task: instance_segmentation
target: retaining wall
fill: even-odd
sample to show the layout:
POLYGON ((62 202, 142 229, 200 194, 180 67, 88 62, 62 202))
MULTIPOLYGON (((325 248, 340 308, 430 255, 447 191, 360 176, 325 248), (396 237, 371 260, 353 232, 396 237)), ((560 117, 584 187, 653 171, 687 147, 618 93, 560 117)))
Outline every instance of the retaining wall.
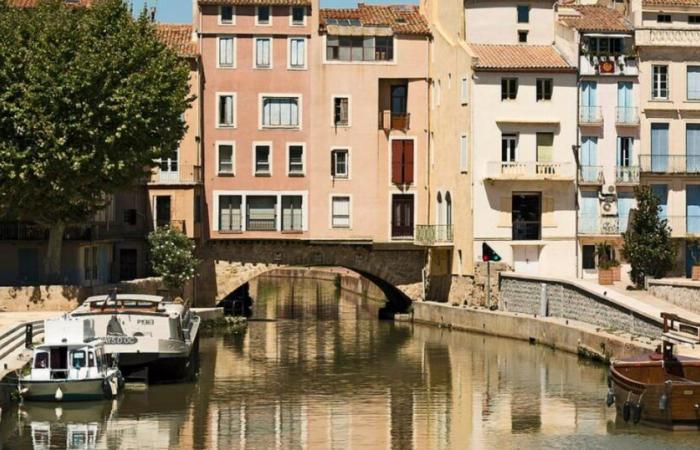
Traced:
POLYGON ((648 280, 648 292, 652 295, 684 309, 700 314, 700 283, 689 280, 688 281, 678 280, 648 280))

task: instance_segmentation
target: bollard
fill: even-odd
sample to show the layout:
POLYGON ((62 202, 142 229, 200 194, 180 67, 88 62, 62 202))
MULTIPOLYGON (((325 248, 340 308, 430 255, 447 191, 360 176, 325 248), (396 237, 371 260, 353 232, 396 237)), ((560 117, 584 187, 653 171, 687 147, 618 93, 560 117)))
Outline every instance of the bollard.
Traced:
POLYGON ((28 350, 29 349, 33 348, 33 324, 29 323, 25 325, 25 346, 28 350))

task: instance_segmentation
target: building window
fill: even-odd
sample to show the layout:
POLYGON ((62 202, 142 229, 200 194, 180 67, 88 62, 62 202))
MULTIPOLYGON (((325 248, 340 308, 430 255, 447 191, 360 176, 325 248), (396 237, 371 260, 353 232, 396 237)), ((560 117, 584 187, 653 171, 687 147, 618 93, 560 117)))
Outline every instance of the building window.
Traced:
POLYGON ((511 100, 516 99, 517 95, 518 87, 518 78, 502 78, 501 83, 501 100, 511 100))
POLYGON ((409 238, 413 237, 414 221, 414 196, 410 194, 392 194, 391 227, 391 238, 409 238))
POLYGON ((217 105, 218 110, 217 119, 217 127, 234 127, 235 125, 234 118, 235 98, 235 94, 217 94, 218 98, 217 105))
POLYGON ((219 197, 219 209, 218 213, 219 219, 219 231, 242 231, 241 196, 224 195, 219 197))
POLYGON ((687 66, 687 100, 700 100, 700 66, 687 66))
POLYGON ((549 78, 541 78, 536 80, 536 97, 537 101, 551 100, 552 96, 553 86, 553 79, 549 78))
POLYGON ((467 104, 468 100, 468 86, 469 86, 467 77, 462 77, 460 83, 460 98, 462 105, 467 104))
POLYGON ((235 15, 234 6, 223 6, 223 5, 219 7, 219 23, 223 25, 230 25, 235 23, 235 15))
POLYGON ((593 270, 596 268, 595 259, 595 245, 582 245, 582 268, 585 270, 593 270))
POLYGON ((699 24, 700 22, 700 15, 689 15, 688 18, 688 23, 691 24, 699 24))
POLYGON ((468 156, 468 147, 467 134, 462 134, 459 139, 460 157, 460 171, 465 172, 468 170, 468 165, 469 161, 468 156))
POLYGON ((657 22, 660 23, 671 23, 671 15, 669 14, 658 14, 657 17, 657 22))
POLYGON ((254 144, 254 175, 270 175, 272 170, 271 165, 271 146, 268 144, 254 144))
POLYGON ((632 166, 633 159, 632 155, 633 147, 633 137, 618 136, 618 152, 617 163, 619 167, 628 167, 632 166))
POLYGON ((272 52, 271 48, 272 38, 267 37, 263 38, 255 38, 255 68, 260 68, 267 69, 272 67, 271 58, 272 58, 271 53, 272 52))
POLYGON ((349 126, 349 97, 333 97, 333 122, 334 126, 349 126))
POLYGON ((664 65, 653 65, 652 82, 652 99, 668 99, 668 66, 664 65))
POLYGON ((518 33, 518 42, 521 43, 527 43, 528 35, 528 31, 526 30, 519 30, 518 33))
POLYGON ((287 148, 288 148, 288 175, 304 175, 304 146, 301 144, 289 144, 287 148))
POLYGON ((331 222, 332 228, 350 228, 350 213, 351 207, 350 205, 351 201, 349 196, 332 196, 331 215, 331 222))
POLYGON ((306 15, 306 11, 305 7, 301 6, 291 6, 291 24, 295 26, 301 26, 305 25, 306 15))
POLYGON ((535 194, 514 194, 512 197, 512 240, 540 240, 541 218, 541 195, 537 193, 535 194))
POLYGON ((502 143, 501 148, 501 162, 516 162, 517 135, 513 134, 503 134, 501 139, 502 143))
POLYGON ((302 231, 303 227, 302 196, 281 195, 282 215, 282 231, 302 231))
POLYGON ((329 61, 389 61, 393 60, 393 37, 371 36, 333 36, 329 35, 326 39, 327 50, 325 58, 329 61))
POLYGON ((413 183, 414 179, 414 141, 406 139, 396 139, 391 141, 392 155, 392 175, 391 180, 393 184, 400 185, 409 185, 413 183))
POLYGON ((331 151, 331 176, 334 178, 340 178, 345 179, 349 178, 349 149, 336 149, 331 151))
POLYGON ((262 127, 299 127, 299 97, 263 97, 262 102, 262 127))
POLYGON ((271 25, 271 6, 256 6, 256 25, 271 25))
POLYGON ((277 196, 246 196, 247 217, 246 224, 246 231, 275 231, 277 228, 277 196))
POLYGON ((529 5, 517 5, 517 22, 520 23, 529 23, 529 19, 530 7, 529 5))
POLYGON ((305 49, 306 39, 302 37, 300 38, 289 38, 289 67, 296 69, 302 69, 306 67, 306 51, 305 49))
POLYGON ((234 143, 217 143, 218 161, 218 174, 234 174, 234 143))
POLYGON ((218 61, 219 67, 227 68, 231 68, 235 66, 234 43, 234 37, 218 37, 219 50, 218 55, 219 56, 218 61))

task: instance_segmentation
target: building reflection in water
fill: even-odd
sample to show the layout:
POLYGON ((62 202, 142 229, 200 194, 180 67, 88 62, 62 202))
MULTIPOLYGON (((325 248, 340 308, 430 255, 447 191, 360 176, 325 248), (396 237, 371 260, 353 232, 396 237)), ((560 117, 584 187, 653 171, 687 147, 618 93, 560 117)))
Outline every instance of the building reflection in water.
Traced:
MULTIPOLYGON (((27 403, 19 412, 6 414, 0 427, 0 444, 10 448, 40 448, 50 442, 52 448, 215 448, 226 449, 365 448, 376 449, 511 448, 543 448, 564 442, 573 446, 599 445, 616 430, 613 411, 604 407, 605 369, 548 349, 516 341, 423 326, 376 321, 381 303, 337 289, 334 282, 262 278, 250 285, 255 300, 252 319, 244 333, 207 337, 201 339, 201 375, 196 383, 137 388, 132 386, 118 402, 106 402, 56 417, 53 404, 47 409, 27 403)), ((634 439, 636 434, 623 434, 626 439, 634 439)))

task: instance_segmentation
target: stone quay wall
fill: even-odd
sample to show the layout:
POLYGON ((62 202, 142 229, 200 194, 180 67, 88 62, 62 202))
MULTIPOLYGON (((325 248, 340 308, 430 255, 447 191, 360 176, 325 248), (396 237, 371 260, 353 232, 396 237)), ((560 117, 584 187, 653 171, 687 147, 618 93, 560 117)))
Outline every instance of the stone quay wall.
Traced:
POLYGON ((655 338, 659 336, 662 326, 660 319, 653 318, 628 308, 609 297, 588 290, 576 284, 562 280, 549 279, 511 274, 500 274, 501 309, 508 311, 546 317, 555 317, 584 322, 604 329, 627 332, 633 335, 655 338))
POLYGON ((648 280, 648 290, 651 295, 664 300, 672 304, 698 314, 700 314, 700 283, 691 281, 661 280, 648 280))

